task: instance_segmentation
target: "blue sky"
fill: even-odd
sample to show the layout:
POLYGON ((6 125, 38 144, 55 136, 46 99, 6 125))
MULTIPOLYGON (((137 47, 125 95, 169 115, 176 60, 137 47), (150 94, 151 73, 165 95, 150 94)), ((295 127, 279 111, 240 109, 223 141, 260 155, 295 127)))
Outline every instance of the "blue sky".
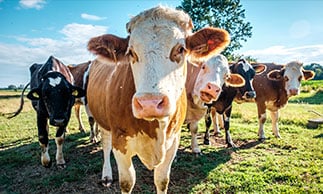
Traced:
MULTIPOLYGON (((18 85, 27 83, 29 79, 29 66, 35 63, 44 63, 50 55, 54 55, 66 64, 76 64, 95 58, 86 49, 86 45, 89 38, 106 33, 111 33, 123 37, 127 35, 125 26, 131 17, 144 10, 160 4, 175 7, 181 4, 181 0, 79 0, 0 0, 0 64, 1 68, 0 75, 0 87, 6 87, 11 84, 18 85)), ((243 43, 243 48, 235 53, 253 57, 262 62, 269 62, 284 63, 294 60, 302 61, 306 64, 315 63, 323 64, 323 1, 319 0, 240 0, 246 12, 246 21, 250 22, 253 27, 253 35, 248 41, 243 43)))

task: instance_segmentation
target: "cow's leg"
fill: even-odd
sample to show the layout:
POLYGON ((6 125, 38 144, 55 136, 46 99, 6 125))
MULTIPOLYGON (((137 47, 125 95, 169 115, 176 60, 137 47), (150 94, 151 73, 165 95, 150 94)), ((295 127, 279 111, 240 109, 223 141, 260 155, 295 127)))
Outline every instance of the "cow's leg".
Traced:
POLYGON ((102 131, 101 129, 102 141, 102 145, 104 160, 103 168, 102 173, 102 182, 103 186, 108 187, 111 185, 113 180, 112 175, 112 170, 110 160, 110 156, 112 148, 112 136, 111 131, 110 131, 103 129, 102 131))
POLYGON ((265 135, 264 129, 264 125, 266 121, 266 109, 265 104, 257 104, 258 114, 258 119, 259 125, 258 136, 260 141, 264 140, 266 138, 265 135))
POLYGON ((214 129, 214 136, 220 136, 221 134, 220 128, 222 128, 219 126, 223 126, 221 127, 224 128, 223 119, 223 115, 218 113, 217 113, 215 109, 214 108, 211 112, 212 116, 212 120, 214 129))
POLYGON ((270 111, 271 115, 272 124, 272 128, 273 134, 276 136, 274 137, 281 138, 279 131, 278 124, 279 115, 279 111, 270 111))
POLYGON ((198 126, 198 122, 193 122, 188 125, 188 126, 191 132, 191 146, 192 152, 197 154, 201 153, 201 151, 199 147, 197 138, 198 126))
POLYGON ((43 116, 38 113, 37 116, 37 117, 38 137, 41 149, 41 163, 44 167, 48 167, 47 168, 51 166, 51 162, 50 157, 48 151, 49 147, 48 142, 49 144, 48 133, 48 128, 47 117, 43 116))
POLYGON ((80 107, 81 107, 79 103, 75 103, 74 107, 75 113, 77 119, 79 124, 79 128, 80 132, 85 133, 85 129, 81 118, 81 114, 80 107))
POLYGON ((157 190, 157 194, 167 193, 168 186, 170 178, 171 165, 176 155, 177 150, 179 145, 180 139, 180 133, 178 133, 175 138, 172 146, 167 150, 165 158, 163 162, 155 168, 154 173, 154 182, 157 190))
POLYGON ((88 116, 88 121, 90 125, 90 141, 94 143, 100 142, 99 141, 100 137, 99 139, 98 125, 95 121, 92 115, 92 114, 89 109, 88 105, 85 105, 85 109, 88 116))
POLYGON ((120 188, 122 193, 131 193, 132 190, 134 186, 136 180, 136 176, 134 167, 132 161, 132 156, 128 155, 123 153, 118 150, 113 149, 113 151, 116 161, 118 169, 119 178, 119 182, 120 188))
POLYGON ((205 122, 206 130, 204 136, 204 142, 202 142, 206 145, 209 145, 210 144, 209 139, 210 135, 209 133, 209 129, 212 123, 211 117, 210 114, 211 108, 209 108, 208 107, 207 112, 205 116, 205 122))
POLYGON ((232 106, 228 109, 227 109, 223 115, 224 119, 223 117, 224 122, 225 134, 226 142, 228 147, 235 147, 237 146, 233 143, 230 133, 230 120, 232 108, 232 106))
POLYGON ((99 142, 99 134, 98 125, 95 121, 93 117, 88 117, 88 119, 90 126, 91 130, 90 131, 90 138, 91 142, 95 143, 99 142))
POLYGON ((56 163, 59 168, 65 168, 65 162, 63 154, 63 145, 65 137, 65 127, 59 127, 57 130, 56 134, 55 141, 57 147, 56 154, 56 163))

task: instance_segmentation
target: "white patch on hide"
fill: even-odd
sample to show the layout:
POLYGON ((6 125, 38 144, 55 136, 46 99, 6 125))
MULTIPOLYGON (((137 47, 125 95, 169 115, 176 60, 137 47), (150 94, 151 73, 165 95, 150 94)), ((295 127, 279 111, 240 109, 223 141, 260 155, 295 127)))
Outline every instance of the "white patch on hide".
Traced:
POLYGON ((61 80, 61 77, 56 77, 58 78, 49 78, 49 84, 54 87, 55 87, 60 84, 61 80))

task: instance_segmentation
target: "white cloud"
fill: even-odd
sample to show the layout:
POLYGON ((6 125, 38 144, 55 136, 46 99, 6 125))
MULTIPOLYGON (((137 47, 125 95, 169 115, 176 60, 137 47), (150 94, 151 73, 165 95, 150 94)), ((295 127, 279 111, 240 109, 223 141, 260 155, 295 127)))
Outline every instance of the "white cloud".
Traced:
POLYGON ((106 19, 106 17, 102 17, 94 15, 91 15, 86 13, 82 13, 81 16, 81 18, 88 20, 99 21, 97 20, 102 20, 106 19))
POLYGON ((60 32, 66 36, 65 38, 66 40, 78 43, 83 42, 87 42, 91 37, 104 34, 107 30, 107 27, 105 26, 99 26, 80 24, 76 23, 72 23, 65 26, 60 32))
POLYGON ((257 59, 258 62, 274 62, 279 64, 283 64, 291 61, 296 60, 303 62, 304 64, 317 63, 322 64, 323 66, 323 44, 320 44, 316 45, 309 45, 289 48, 284 46, 274 46, 263 49, 255 50, 249 50, 242 53, 245 56, 250 56, 257 59))
POLYGON ((6 70, 0 72, 0 87, 6 87, 10 84, 14 84, 17 85, 27 83, 29 79, 29 67, 34 63, 44 63, 51 54, 61 60, 65 64, 78 64, 93 59, 94 57, 87 49, 87 44, 90 38, 107 33, 107 27, 103 26, 96 26, 73 23, 65 26, 60 32, 64 35, 62 39, 55 39, 39 37, 40 38, 30 38, 25 36, 13 37, 19 42, 16 44, 0 43, 0 61, 1 67, 6 70), (7 79, 9 75, 10 79, 7 79))
POLYGON ((44 1, 46 0, 20 0, 20 2, 19 3, 22 8, 30 9, 33 8, 38 10, 42 9, 46 2, 44 1))

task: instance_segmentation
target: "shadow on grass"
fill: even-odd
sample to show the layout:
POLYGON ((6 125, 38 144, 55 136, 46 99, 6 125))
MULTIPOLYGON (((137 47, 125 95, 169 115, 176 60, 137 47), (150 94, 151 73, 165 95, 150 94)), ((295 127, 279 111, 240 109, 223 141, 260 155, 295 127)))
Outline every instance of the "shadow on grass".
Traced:
MULTIPOLYGON (((23 140, 15 146, 10 142, 10 146, 0 150, 0 193, 120 193, 118 181, 117 166, 112 154, 111 157, 111 163, 113 171, 114 182, 110 188, 105 188, 99 184, 103 162, 103 154, 100 144, 95 144, 91 143, 88 137, 88 133, 85 135, 81 133, 76 133, 72 134, 67 134, 63 150, 67 167, 64 169, 58 169, 55 164, 56 145, 53 139, 50 140, 49 151, 52 162, 51 168, 44 168, 40 163, 40 148, 38 142, 28 142, 28 140, 23 140)), ((191 191, 193 187, 208 177, 209 172, 221 164, 225 163, 231 159, 232 150, 226 149, 214 150, 208 151, 198 157, 183 147, 180 147, 175 160, 172 165, 171 175, 168 193, 187 193, 191 191)), ((133 159, 136 172, 136 182, 133 193, 156 193, 153 178, 153 172, 144 167, 138 158, 134 157, 133 159)))

